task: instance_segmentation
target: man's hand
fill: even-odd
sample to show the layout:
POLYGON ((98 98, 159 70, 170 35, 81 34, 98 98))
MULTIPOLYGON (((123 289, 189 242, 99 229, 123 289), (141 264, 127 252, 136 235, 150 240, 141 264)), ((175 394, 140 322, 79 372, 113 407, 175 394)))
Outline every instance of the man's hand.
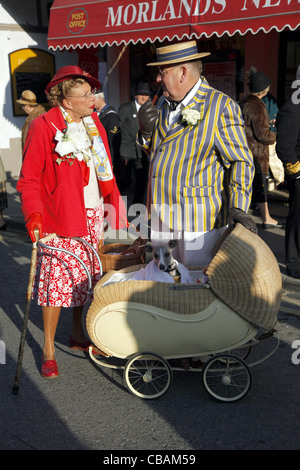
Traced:
POLYGON ((140 108, 138 112, 138 118, 140 127, 140 131, 143 138, 147 139, 151 138, 154 128, 155 123, 159 115, 159 113, 155 105, 152 105, 152 101, 147 101, 147 102, 143 104, 140 108))
POLYGON ((229 212, 228 221, 228 225, 231 226, 235 224, 236 223, 240 223, 247 229, 256 234, 258 233, 257 227, 253 219, 242 210, 237 208, 231 208, 229 212))
POLYGON ((40 213, 32 213, 29 217, 25 225, 31 240, 33 243, 37 241, 36 238, 34 231, 36 228, 39 232, 39 238, 42 238, 43 234, 43 230, 42 217, 40 213))

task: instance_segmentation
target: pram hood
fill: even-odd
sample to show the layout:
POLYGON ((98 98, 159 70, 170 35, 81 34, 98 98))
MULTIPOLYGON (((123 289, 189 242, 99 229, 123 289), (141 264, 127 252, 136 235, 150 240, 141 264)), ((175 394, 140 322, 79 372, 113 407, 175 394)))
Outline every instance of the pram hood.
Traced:
POLYGON ((275 324, 280 305, 282 290, 282 282, 281 275, 277 261, 272 251, 260 237, 246 229, 243 225, 238 223, 233 229, 229 229, 225 232, 216 249, 216 253, 208 267, 207 272, 210 287, 217 297, 242 317, 255 325, 267 330, 271 329, 275 324))

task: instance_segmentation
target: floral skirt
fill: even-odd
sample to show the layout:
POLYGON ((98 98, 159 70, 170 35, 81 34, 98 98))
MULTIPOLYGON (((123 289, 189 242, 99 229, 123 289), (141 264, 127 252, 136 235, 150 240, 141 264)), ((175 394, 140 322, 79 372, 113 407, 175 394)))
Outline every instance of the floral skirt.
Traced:
MULTIPOLYGON (((37 264, 32 297, 39 305, 44 306, 71 307, 84 306, 87 300, 87 294, 89 286, 88 276, 84 267, 75 257, 62 251, 49 250, 39 247, 38 251, 37 264)), ((56 237, 45 243, 49 246, 62 248, 75 254, 85 265, 90 273, 93 288, 100 278, 100 268, 99 263, 95 254, 91 248, 83 242, 69 238, 64 238, 56 237)), ((86 241, 97 251, 99 247, 103 245, 103 230, 104 212, 103 205, 93 209, 86 209, 87 219, 88 235, 80 238, 86 241)), ((50 234, 43 233, 43 237, 50 234)))

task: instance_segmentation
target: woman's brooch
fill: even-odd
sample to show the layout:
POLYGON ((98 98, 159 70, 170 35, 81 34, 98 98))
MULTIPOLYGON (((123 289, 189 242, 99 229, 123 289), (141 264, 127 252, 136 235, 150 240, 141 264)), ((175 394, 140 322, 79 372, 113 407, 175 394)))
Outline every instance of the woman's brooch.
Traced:
POLYGON ((55 137, 54 137, 57 142, 55 150, 60 156, 56 160, 56 162, 59 166, 62 162, 66 162, 70 165, 72 165, 76 159, 80 161, 84 159, 83 154, 86 152, 90 145, 88 138, 85 134, 80 133, 75 123, 69 123, 68 127, 61 131, 56 128, 52 122, 57 131, 55 137))

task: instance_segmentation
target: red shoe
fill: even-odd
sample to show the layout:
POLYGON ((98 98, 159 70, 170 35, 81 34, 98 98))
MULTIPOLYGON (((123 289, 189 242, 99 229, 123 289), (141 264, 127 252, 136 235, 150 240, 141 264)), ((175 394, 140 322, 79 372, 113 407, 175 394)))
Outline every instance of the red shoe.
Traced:
POLYGON ((51 379, 56 378, 59 376, 58 368, 57 366, 57 362, 54 360, 47 360, 45 361, 43 357, 42 359, 42 363, 41 374, 43 378, 51 379))
POLYGON ((88 352, 90 346, 92 346, 92 350, 93 354, 104 355, 102 356, 109 357, 105 353, 97 348, 89 341, 82 343, 75 341, 70 335, 69 344, 69 348, 74 350, 78 350, 86 352, 88 352))

